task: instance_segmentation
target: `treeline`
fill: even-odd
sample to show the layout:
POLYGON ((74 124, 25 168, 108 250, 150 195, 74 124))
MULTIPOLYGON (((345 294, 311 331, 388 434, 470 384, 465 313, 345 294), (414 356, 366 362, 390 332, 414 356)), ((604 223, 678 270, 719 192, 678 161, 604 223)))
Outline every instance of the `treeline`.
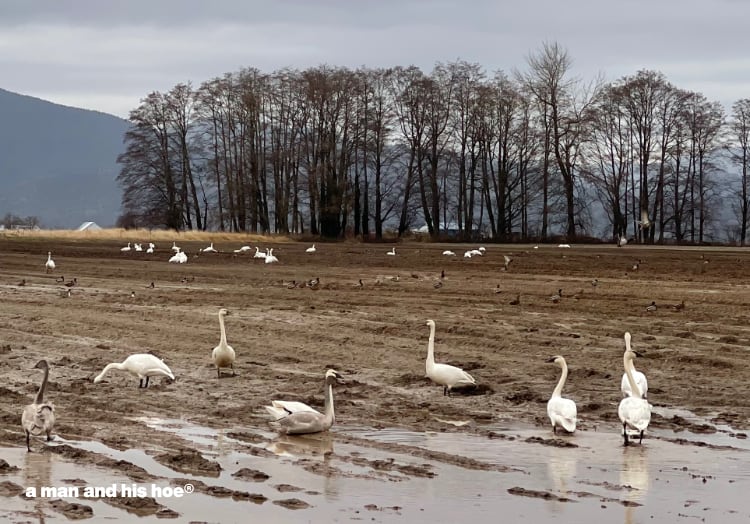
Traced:
POLYGON ((249 68, 207 81, 196 88, 182 83, 166 93, 151 92, 131 114, 118 180, 124 191, 120 225, 281 233, 306 233, 334 238, 350 234, 381 238, 387 228, 402 234, 425 223, 434 239, 447 229, 467 240, 481 231, 498 240, 543 239, 561 233, 571 240, 583 235, 632 236, 651 243, 669 240, 703 242, 720 234, 745 242, 749 217, 748 172, 750 144, 750 98, 736 102, 728 119, 722 106, 697 93, 676 88, 660 72, 640 71, 611 83, 571 78, 571 57, 557 44, 544 44, 527 62, 526 70, 488 76, 479 65, 461 61, 437 65, 429 75, 414 67, 356 70, 325 66, 300 71, 287 69, 268 74, 249 68), (721 209, 731 209, 733 223, 718 231, 721 209), (603 214, 609 220, 605 230, 594 219, 603 214))

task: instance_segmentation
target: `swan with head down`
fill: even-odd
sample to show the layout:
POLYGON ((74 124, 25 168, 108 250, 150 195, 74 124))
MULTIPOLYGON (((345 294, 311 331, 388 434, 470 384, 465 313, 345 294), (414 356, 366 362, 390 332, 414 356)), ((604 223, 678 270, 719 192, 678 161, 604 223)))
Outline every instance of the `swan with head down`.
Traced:
POLYGON ((335 417, 332 387, 341 376, 336 370, 328 369, 325 375, 325 395, 324 414, 318 411, 304 403, 296 401, 272 401, 271 406, 263 406, 273 419, 271 425, 279 429, 280 433, 290 435, 316 433, 329 430, 335 422, 335 417))
POLYGON ((54 407, 52 403, 44 402, 44 395, 48 381, 49 371, 49 367, 46 360, 41 360, 33 367, 36 369, 42 369, 44 373, 42 382, 33 403, 26 406, 22 413, 22 426, 26 435, 27 451, 30 451, 30 435, 38 436, 44 433, 47 437, 47 442, 52 440, 51 434, 55 421, 54 407))
POLYGON ((471 375, 460 368, 447 364, 435 363, 434 352, 435 324, 434 320, 427 320, 426 324, 430 327, 430 333, 428 343, 428 352, 426 362, 426 376, 436 383, 444 387, 444 395, 450 395, 451 390, 456 387, 472 386, 476 386, 476 381, 471 375))
POLYGON ((150 376, 160 376, 169 378, 175 381, 175 376, 167 365, 159 358, 151 354, 134 354, 129 356, 121 363, 109 363, 98 376, 94 378, 94 383, 99 383, 110 370, 121 370, 126 371, 139 378, 139 388, 147 388, 150 376))

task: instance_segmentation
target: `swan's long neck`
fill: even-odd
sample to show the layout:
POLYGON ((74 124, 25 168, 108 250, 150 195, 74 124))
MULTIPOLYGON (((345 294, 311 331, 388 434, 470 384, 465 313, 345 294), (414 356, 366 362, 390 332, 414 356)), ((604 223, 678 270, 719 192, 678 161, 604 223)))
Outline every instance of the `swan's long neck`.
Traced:
POLYGON ((47 386, 49 371, 48 367, 44 369, 44 374, 43 379, 35 399, 35 404, 42 404, 44 401, 44 394, 47 386))
POLYGON ((552 397, 561 397, 562 391, 568 375, 568 369, 567 365, 564 361, 561 366, 562 370, 561 376, 556 387, 553 392, 552 397))
POLYGON ((112 369, 120 370, 124 370, 125 366, 121 363, 110 363, 104 368, 97 378, 102 378, 112 369))
POLYGON ((435 325, 430 325, 430 332, 428 344, 427 362, 427 366, 432 366, 435 364, 434 353, 435 325))
POLYGON ((324 402, 324 409, 325 423, 332 425, 335 421, 334 403, 333 399, 332 388, 332 381, 326 379, 326 388, 324 402))
POLYGON ((220 345, 225 346, 227 345, 226 333, 225 330, 224 317, 223 315, 219 315, 220 329, 221 336, 220 337, 220 345))
POLYGON ((632 396, 636 398, 642 398, 642 394, 633 376, 634 366, 632 361, 632 357, 628 357, 628 352, 626 352, 623 358, 624 362, 624 366, 627 378, 632 392, 632 396))

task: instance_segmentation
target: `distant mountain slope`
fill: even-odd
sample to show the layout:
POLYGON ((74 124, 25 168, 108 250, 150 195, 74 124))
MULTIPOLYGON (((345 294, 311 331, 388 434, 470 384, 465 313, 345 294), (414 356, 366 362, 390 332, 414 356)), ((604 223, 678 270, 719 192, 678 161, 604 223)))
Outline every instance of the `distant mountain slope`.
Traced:
POLYGON ((123 138, 128 126, 128 121, 105 113, 68 107, 0 89, 0 218, 8 212, 22 216, 36 215, 46 228, 73 228, 90 219, 102 226, 113 226, 120 211, 121 192, 115 180, 119 170, 116 157, 124 150, 123 138))

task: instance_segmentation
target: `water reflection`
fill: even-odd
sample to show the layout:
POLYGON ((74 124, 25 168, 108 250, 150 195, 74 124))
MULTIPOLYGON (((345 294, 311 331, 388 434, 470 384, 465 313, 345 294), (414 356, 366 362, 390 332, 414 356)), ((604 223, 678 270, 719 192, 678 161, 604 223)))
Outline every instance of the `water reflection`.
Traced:
POLYGON ((317 455, 324 456, 333 453, 333 440, 330 434, 323 434, 319 435, 297 436, 284 435, 269 443, 265 448, 277 455, 292 457, 303 455, 317 455))
MULTIPOLYGON (((25 454, 24 481, 24 488, 35 487, 37 495, 40 495, 42 487, 48 487, 52 486, 51 480, 52 472, 52 454, 45 452, 28 452, 25 454)), ((45 520, 45 515, 44 508, 46 499, 39 496, 34 501, 34 505, 39 523, 44 524, 45 520)))
MULTIPOLYGON (((637 446, 623 447, 623 464, 620 473, 620 485, 625 488, 623 495, 624 500, 634 503, 643 504, 651 482, 648 466, 648 448, 637 446)), ((634 521, 634 513, 637 507, 632 505, 625 506, 625 524, 632 524, 634 521)))
POLYGON ((577 456, 572 450, 555 447, 550 447, 547 465, 548 476, 555 491, 559 493, 564 494, 570 491, 573 477, 575 476, 577 467, 577 456))

